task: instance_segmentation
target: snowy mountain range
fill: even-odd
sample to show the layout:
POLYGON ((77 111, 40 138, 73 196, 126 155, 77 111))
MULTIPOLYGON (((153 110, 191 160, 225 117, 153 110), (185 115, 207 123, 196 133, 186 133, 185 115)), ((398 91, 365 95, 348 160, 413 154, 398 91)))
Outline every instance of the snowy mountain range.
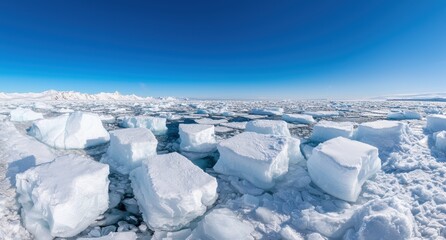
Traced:
MULTIPOLYGON (((72 91, 60 91, 51 90, 38 93, 6 93, 0 92, 0 101, 30 100, 49 101, 151 101, 159 98, 147 97, 141 97, 133 94, 131 95, 123 95, 118 92, 110 93, 105 93, 103 92, 95 94, 89 94, 72 91)), ((167 98, 161 98, 161 100, 175 100, 175 98, 169 97, 167 98)))

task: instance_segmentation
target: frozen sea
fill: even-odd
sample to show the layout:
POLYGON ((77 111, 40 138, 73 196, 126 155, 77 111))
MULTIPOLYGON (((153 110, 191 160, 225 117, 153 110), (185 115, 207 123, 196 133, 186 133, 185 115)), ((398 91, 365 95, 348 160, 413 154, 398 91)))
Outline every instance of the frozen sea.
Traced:
MULTIPOLYGON (((217 143, 243 132, 247 122, 256 119, 282 120, 282 114, 312 114, 316 122, 308 125, 296 122, 287 124, 291 135, 301 140, 300 150, 307 159, 318 144, 309 140, 314 125, 323 120, 338 122, 352 122, 355 130, 360 123, 387 119, 388 113, 408 111, 420 113, 421 119, 391 120, 405 123, 408 127, 407 133, 397 146, 378 150, 383 165, 380 171, 365 182, 356 202, 348 202, 329 195, 313 183, 308 173, 305 160, 289 168, 288 173, 279 179, 275 187, 267 190, 258 188, 241 178, 216 173, 213 168, 219 157, 218 150, 204 156, 192 156, 185 154, 193 163, 218 180, 218 198, 206 213, 222 208, 231 210, 239 220, 252 226, 254 230, 248 235, 252 239, 446 239, 446 152, 436 147, 433 133, 426 128, 426 116, 433 114, 446 114, 446 102, 412 101, 326 101, 322 100, 306 101, 221 101, 170 100, 151 101, 44 101, 41 105, 31 101, 0 101, 0 239, 33 239, 32 235, 22 226, 20 214, 20 206, 17 201, 15 187, 8 175, 16 167, 13 163, 33 154, 39 153, 40 149, 26 149, 35 139, 28 135, 33 121, 10 122, 10 112, 18 107, 31 109, 42 114, 45 119, 73 111, 97 113, 107 131, 119 129, 121 120, 126 116, 150 116, 166 118, 168 131, 164 134, 155 136, 158 141, 157 154, 180 152, 179 125, 196 123, 214 125, 217 143), (264 111, 251 111, 260 108, 264 111)), ((129 177, 112 171, 109 176, 109 194, 110 208, 88 227, 72 239, 80 237, 100 237, 112 232, 135 232, 139 239, 163 239, 163 237, 175 239, 195 239, 200 223, 206 215, 197 218, 178 232, 153 231, 144 222, 131 187, 129 177)), ((70 153, 89 156, 98 162, 107 150, 108 143, 82 150, 69 150, 53 149, 55 156, 62 156, 70 153)), ((346 155, 350 149, 345 149, 346 155)))

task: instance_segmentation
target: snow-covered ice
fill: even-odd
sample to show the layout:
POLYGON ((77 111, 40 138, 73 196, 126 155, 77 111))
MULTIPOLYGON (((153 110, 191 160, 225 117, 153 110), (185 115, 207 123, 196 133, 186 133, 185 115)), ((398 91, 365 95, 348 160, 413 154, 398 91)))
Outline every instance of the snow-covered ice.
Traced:
POLYGON ((132 170, 141 165, 141 162, 151 156, 156 155, 156 152, 158 141, 150 130, 146 128, 130 128, 126 129, 119 129, 110 132, 110 144, 107 151, 102 160, 104 162, 109 164, 115 170, 123 174, 127 174, 132 170))
POLYGON ((295 123, 307 124, 311 124, 315 123, 313 116, 305 114, 284 114, 282 117, 283 120, 288 122, 295 123))
POLYGON ((319 122, 313 127, 313 131, 312 134, 310 138, 311 141, 319 142, 323 142, 333 138, 340 137, 351 138, 353 133, 354 125, 352 122, 338 122, 326 121, 324 120, 319 122))
POLYGON ((214 125, 196 124, 179 124, 179 133, 181 141, 180 146, 181 150, 191 152, 197 152, 202 153, 211 152, 216 149, 215 130, 214 125))
POLYGON ((427 130, 432 131, 430 132, 435 132, 439 131, 446 130, 446 115, 442 115, 434 114, 436 115, 431 115, 427 116, 427 122, 426 126, 427 130))
POLYGON ((15 109, 10 112, 10 120, 13 121, 17 122, 32 121, 40 119, 43 119, 43 115, 42 113, 34 112, 34 111, 30 109, 20 107, 15 109))
POLYGON ((96 162, 89 158, 77 155, 68 155, 57 158, 52 162, 40 165, 16 176, 17 180, 17 185, 18 200, 22 207, 22 219, 25 226, 37 239, 51 239, 54 237, 72 237, 81 232, 108 208, 108 189, 109 181, 108 179, 109 169, 108 165, 96 162))
POLYGON ((63 115, 53 118, 45 119, 34 122, 29 132, 30 135, 50 146, 55 148, 68 149, 82 149, 108 142, 110 137, 108 132, 103 126, 98 114, 79 112, 74 112, 69 114, 63 115))
POLYGON ((323 190, 331 195, 344 200, 355 202, 360 194, 362 186, 367 179, 381 169, 381 161, 378 156, 378 148, 366 144, 342 137, 338 137, 322 143, 313 149, 313 153, 307 163, 309 173, 313 182, 323 190))
POLYGON ((366 122, 359 125, 357 129, 355 139, 362 142, 378 147, 379 150, 385 152, 391 151, 400 145, 408 136, 408 127, 406 123, 397 121, 379 120, 372 122, 366 122))
POLYGON ((209 175, 196 166, 188 159, 177 153, 172 153, 168 154, 154 156, 143 162, 142 166, 132 171, 130 175, 133 190, 144 219, 152 230, 164 230, 171 231, 180 229, 199 216, 203 215, 208 207, 212 205, 217 198, 217 182, 215 178, 209 175))
POLYGON ((270 188, 274 186, 276 180, 288 172, 289 156, 289 143, 287 138, 279 136, 260 134, 252 132, 245 132, 240 134, 219 143, 217 148, 221 155, 213 169, 221 174, 234 175, 246 179, 256 186, 262 188, 270 188))
POLYGON ((269 134, 283 136, 290 136, 290 133, 286 122, 281 120, 254 120, 247 123, 245 131, 251 132, 255 132, 263 134, 269 134))
POLYGON ((387 119, 392 120, 402 120, 421 119, 421 115, 417 112, 413 111, 402 111, 398 112, 392 112, 387 115, 387 119))
POLYGON ((437 149, 445 153, 446 153, 446 131, 439 131, 441 132, 436 132, 434 135, 435 141, 435 145, 437 149))
POLYGON ((214 209, 201 220, 198 225, 192 233, 187 239, 190 240, 196 239, 223 240, 243 239, 244 240, 255 239, 251 234, 254 230, 254 226, 249 223, 237 218, 237 216, 230 210, 226 208, 221 208, 219 209, 214 209))
POLYGON ((274 107, 276 108, 257 108, 251 109, 250 114, 259 115, 282 115, 284 111, 284 109, 279 107, 274 107))
POLYGON ((168 129, 167 130, 166 123, 166 118, 155 117, 147 116, 127 116, 121 119, 119 125, 125 128, 147 128, 151 130, 155 135, 160 135, 165 134, 168 129))

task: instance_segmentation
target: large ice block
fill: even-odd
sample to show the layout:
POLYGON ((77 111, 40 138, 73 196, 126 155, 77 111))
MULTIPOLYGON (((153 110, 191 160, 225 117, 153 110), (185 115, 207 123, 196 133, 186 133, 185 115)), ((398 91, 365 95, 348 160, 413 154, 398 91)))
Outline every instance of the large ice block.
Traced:
POLYGON ((313 128, 312 134, 310 138, 311 141, 319 142, 323 142, 333 138, 340 137, 350 138, 352 137, 354 125, 350 122, 336 122, 321 120, 323 121, 318 122, 313 128))
POLYGON ((288 122, 295 123, 307 124, 311 124, 315 123, 313 116, 304 114, 284 114, 282 117, 283 120, 288 122))
POLYGON ((291 136, 286 122, 281 120, 254 120, 247 123, 245 131, 250 132, 255 132, 263 134, 268 134, 284 136, 291 136))
POLYGON ((442 115, 436 114, 435 115, 431 115, 427 116, 427 123, 426 127, 430 132, 434 132, 446 130, 446 115, 442 115))
POLYGON ((30 130, 29 134, 44 143, 54 148, 71 149, 82 149, 108 142, 110 137, 108 132, 103 126, 98 114, 79 112, 74 112, 69 114, 63 115, 53 118, 41 120, 34 122, 30 130))
POLYGON ((441 131, 434 134, 435 141, 435 145, 437 149, 441 151, 446 153, 446 131, 441 131))
POLYGON ((225 140, 219 143, 217 148, 220 154, 219 159, 213 169, 222 174, 238 176, 247 180, 256 186, 260 188, 268 189, 274 186, 276 180, 288 171, 289 157, 289 141, 287 137, 263 134, 259 134, 254 132, 245 132, 225 140))
POLYGON ((156 151, 158 142, 156 138, 150 130, 146 128, 129 128, 127 129, 123 129, 115 130, 110 132, 110 145, 102 160, 104 162, 108 163, 115 170, 123 174, 127 174, 132 170, 141 165, 141 161, 151 156, 156 155, 156 151))
POLYGON ((166 118, 155 117, 147 116, 129 116, 122 118, 119 124, 121 127, 128 128, 147 128, 151 130, 155 135, 161 135, 166 133, 168 129, 167 130, 166 123, 166 118))
POLYGON ((108 165, 97 162, 87 157, 76 155, 67 155, 58 158, 51 162, 40 165, 16 176, 17 185, 18 201, 22 207, 22 219, 24 224, 28 231, 34 235, 36 239, 51 239, 54 237, 73 237, 89 226, 98 216, 106 211, 108 207, 108 189, 109 181, 108 179, 109 169, 108 165))
POLYGON ((42 113, 34 112, 33 110, 19 107, 10 112, 10 120, 12 121, 19 122, 28 121, 32 121, 40 119, 43 119, 43 117, 42 113))
POLYGON ((337 137, 320 144, 314 149, 312 154, 307 162, 308 172, 313 182, 323 190, 329 194, 338 198, 348 201, 355 202, 360 194, 363 183, 381 168, 381 161, 378 155, 378 149, 367 144, 341 137, 337 137))
POLYGON ((204 214, 208 206, 212 205, 217 198, 217 182, 215 178, 209 175, 202 170, 185 157, 177 153, 172 153, 168 154, 154 156, 143 162, 141 167, 137 168, 130 173, 132 187, 144 220, 152 230, 161 230, 170 231, 177 230, 185 226, 195 218, 204 214))
POLYGON ((196 124, 179 124, 179 133, 181 141, 180 145, 181 151, 198 152, 211 152, 216 149, 215 130, 214 125, 196 124))
POLYGON ((396 147, 407 137, 408 133, 408 128, 406 123, 396 121, 378 120, 379 121, 369 122, 363 123, 359 125, 357 130, 355 139, 362 142, 372 145, 376 147, 381 151, 390 151, 396 147))

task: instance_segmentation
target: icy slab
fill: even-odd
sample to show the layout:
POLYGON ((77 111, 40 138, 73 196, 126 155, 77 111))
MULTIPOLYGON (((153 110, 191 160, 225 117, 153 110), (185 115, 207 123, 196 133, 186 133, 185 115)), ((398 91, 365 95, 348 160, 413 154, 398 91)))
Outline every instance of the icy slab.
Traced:
POLYGON ((394 112, 388 113, 387 118, 387 119, 392 120, 411 120, 415 119, 417 120, 421 119, 421 115, 417 112, 413 111, 403 111, 401 112, 394 112))
POLYGON ((123 174, 127 174, 132 170, 140 166, 142 161, 156 154, 156 151, 158 142, 156 138, 150 130, 146 128, 130 128, 124 129, 115 130, 110 132, 110 145, 107 150, 106 154, 103 158, 102 161, 109 164, 115 170, 123 174))
POLYGON ((378 156, 378 149, 367 144, 341 137, 338 137, 322 143, 315 148, 310 158, 307 162, 308 171, 313 182, 323 190, 333 196, 351 202, 355 202, 360 194, 363 183, 371 176, 381 169, 381 161, 378 156))
POLYGON ((333 138, 340 137, 351 138, 353 133, 354 125, 352 122, 336 122, 321 120, 323 121, 318 122, 313 128, 312 134, 310 138, 311 141, 318 142, 323 142, 333 138))
POLYGON ((441 151, 446 153, 446 131, 441 131, 434 134, 435 141, 435 145, 437 149, 441 151))
POLYGON ((250 111, 250 114, 259 115, 282 115, 284 111, 284 109, 279 107, 276 107, 272 108, 263 108, 265 109, 259 108, 255 108, 250 111))
POLYGON ((179 124, 179 133, 181 141, 180 145, 181 151, 198 152, 211 152, 215 150, 216 146, 215 133, 215 129, 213 125, 197 124, 179 124))
POLYGON ((101 115, 99 116, 102 122, 110 124, 115 123, 116 119, 114 116, 110 115, 101 115))
POLYGON ((340 115, 338 111, 305 111, 304 114, 309 115, 310 115, 317 118, 330 117, 335 117, 340 115))
POLYGON ((427 116, 427 120, 426 129, 432 132, 434 132, 446 130, 446 115, 441 115, 435 114, 437 115, 431 115, 427 116))
POLYGON ((43 117, 42 113, 38 113, 33 111, 34 110, 19 107, 15 109, 10 112, 10 120, 13 121, 17 122, 32 121, 40 119, 43 119, 43 117))
POLYGON ((222 123, 219 125, 223 126, 236 129, 243 130, 247 127, 246 126, 247 122, 229 122, 227 123, 222 123))
POLYGON ((69 149, 82 149, 106 143, 110 138, 109 134, 102 124, 101 120, 97 114, 80 112, 74 112, 68 115, 63 115, 53 118, 40 120, 33 123, 29 134, 44 143, 54 148, 69 149))
POLYGON ((363 123, 359 125, 357 130, 355 139, 362 142, 372 145, 380 149, 380 151, 390 151, 396 147, 407 137, 408 133, 408 128, 407 124, 402 122, 382 120, 376 121, 363 123))
POLYGON ((315 123, 313 116, 304 114, 284 114, 282 117, 283 120, 288 122, 295 123, 307 124, 311 124, 315 123))
POLYGON ((245 131, 252 132, 254 132, 262 134, 269 134, 281 136, 291 136, 286 122, 281 120, 254 120, 247 123, 245 131))
POLYGON ((289 157, 289 145, 288 138, 279 136, 260 134, 252 132, 245 132, 225 140, 219 143, 217 147, 220 154, 219 159, 214 167, 215 171, 222 174, 237 176, 247 180, 257 187, 267 189, 274 186, 276 180, 288 171, 289 157))
POLYGON ((230 210, 226 208, 221 208, 219 209, 214 209, 202 219, 192 233, 187 239, 189 240, 198 239, 221 240, 243 239, 244 240, 254 239, 255 238, 251 235, 255 230, 253 226, 250 223, 242 221, 230 210))
POLYGON ((54 237, 72 237, 79 233, 89 226, 98 216, 106 211, 108 207, 108 189, 109 181, 108 179, 109 169, 108 165, 96 162, 89 158, 77 155, 68 155, 57 158, 52 162, 40 165, 16 176, 17 184, 18 201, 22 207, 22 219, 24 224, 28 231, 34 235, 36 239, 51 239, 54 237))
POLYGON ((0 141, 2 144, 2 148, 8 151, 8 154, 2 155, 2 159, 7 165, 6 177, 7 177, 12 185, 15 186, 15 177, 17 173, 21 173, 34 166, 54 160, 55 156, 54 152, 49 147, 33 138, 20 133, 11 122, 0 122, 0 141))
POLYGON ((151 130, 155 135, 161 135, 166 133, 168 129, 167 130, 166 123, 166 118, 153 117, 149 116, 128 116, 123 118, 119 124, 121 127, 128 128, 147 128, 151 130))
POLYGON ((207 118, 204 118, 200 119, 195 119, 194 121, 199 124, 211 125, 222 124, 220 123, 225 123, 228 121, 225 119, 215 119, 207 118))
POLYGON ((142 166, 132 171, 130 175, 132 187, 144 220, 152 230, 157 230, 172 231, 177 230, 185 226, 195 218, 204 214, 208 206, 212 205, 217 198, 217 180, 203 171, 186 158, 177 153, 172 153, 168 154, 154 156, 143 162, 142 166))
POLYGON ((77 240, 136 240, 137 238, 137 236, 135 232, 112 232, 108 234, 108 235, 100 237, 84 238, 77 238, 77 240))

